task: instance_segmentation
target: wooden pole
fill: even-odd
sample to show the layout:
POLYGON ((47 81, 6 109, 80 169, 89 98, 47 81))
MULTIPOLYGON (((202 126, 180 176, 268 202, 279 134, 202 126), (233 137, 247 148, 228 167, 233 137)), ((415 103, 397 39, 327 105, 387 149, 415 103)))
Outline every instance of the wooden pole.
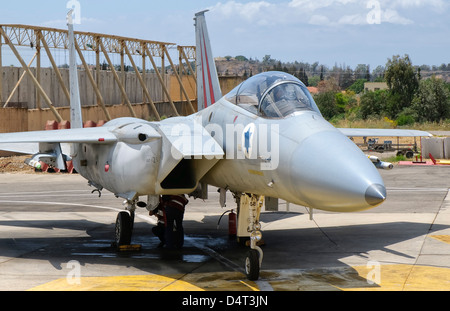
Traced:
POLYGON ((14 46, 9 39, 7 35, 4 31, 0 26, 0 31, 1 35, 5 38, 5 41, 13 52, 21 64, 23 68, 29 75, 33 83, 38 90, 40 94, 44 99, 46 103, 54 115, 56 119, 57 122, 61 122, 63 120, 62 118, 53 105, 50 99, 45 92, 42 87, 39 83, 36 78, 30 70, 14 46))
MULTIPOLYGON (((36 56, 37 54, 36 61, 36 78, 39 84, 41 83, 41 56, 40 49, 41 51, 40 40, 40 36, 41 36, 39 31, 35 31, 36 39, 36 56)), ((36 108, 40 110, 42 109, 40 95, 38 91, 36 91, 36 108)))
POLYGON ((186 91, 184 87, 181 79, 177 72, 175 67, 168 52, 166 47, 164 45, 163 47, 164 52, 166 55, 168 60, 179 83, 181 89, 186 99, 191 110, 191 113, 195 113, 196 112, 192 104, 186 91))
MULTIPOLYGON (((165 66, 164 51, 164 47, 162 44, 161 49, 162 50, 161 57, 161 73, 162 81, 164 81, 163 86, 164 88, 165 84, 165 66)), ((164 96, 164 92, 163 94, 163 99, 165 102, 166 98, 164 96)))
POLYGON ((3 74, 2 57, 2 44, 3 46, 2 40, 3 42, 2 36, 0 36, 0 105, 3 101, 3 74))
MULTIPOLYGON (((142 78, 144 82, 145 87, 147 88, 146 79, 146 57, 144 47, 143 49, 144 44, 142 42, 141 44, 141 48, 140 50, 142 58, 142 78)), ((142 98, 144 103, 145 94, 143 89, 143 91, 142 98)), ((135 70, 136 72, 136 69, 135 70)))
POLYGON ((145 97, 147 97, 153 112, 159 122, 160 116, 151 98, 147 88, 141 75, 138 70, 132 57, 126 45, 125 44, 124 48, 127 55, 134 69, 140 83, 142 87, 145 97))
POLYGON ((64 83, 64 81, 61 74, 59 69, 53 57, 46 41, 44 37, 41 34, 41 40, 48 57, 56 74, 57 78, 64 93, 69 103, 70 103, 70 94, 67 88, 64 83))
POLYGON ((179 116, 179 114, 170 96, 170 94, 166 87, 163 79, 160 73, 152 56, 146 45, 145 47, 145 51, 149 57, 150 60, 159 80, 162 87, 163 91, 167 96, 170 104, 176 116, 179 116))
MULTIPOLYGON (((12 98, 15 92, 22 81, 26 74, 26 71, 24 71, 16 84, 10 94, 3 107, 4 108, 6 108, 8 104, 12 98)), ((36 57, 37 53, 38 52, 36 52, 32 58, 28 65, 29 68, 36 57)))
POLYGON ((186 55, 186 53, 185 53, 183 48, 181 48, 181 53, 187 65, 188 69, 194 77, 196 82, 196 74, 194 70, 192 68, 186 55))
POLYGON ((113 74, 115 80, 118 85, 124 99, 129 109, 132 116, 136 118, 136 115, 130 102, 127 95, 125 90, 115 69, 101 40, 100 39, 99 43, 105 57, 110 67, 113 74))
POLYGON ((103 98, 97 84, 94 79, 91 73, 82 53, 76 40, 75 41, 75 47, 81 60, 84 67, 87 75, 96 94, 97 98, 97 103, 102 109, 106 117, 107 121, 111 121, 111 117, 106 107, 103 98))
MULTIPOLYGON (((125 87, 125 83, 126 75, 124 65, 124 46, 125 44, 123 40, 121 41, 120 42, 120 46, 121 44, 120 51, 121 69, 121 82, 124 87, 125 87)), ((125 99, 122 95, 122 100, 121 104, 123 104, 125 100, 125 99)))
MULTIPOLYGON (((96 51, 95 49, 96 55, 96 74, 95 79, 97 88, 100 88, 100 73, 101 75, 100 66, 100 55, 99 44, 100 38, 98 37, 97 36, 95 40, 96 44, 96 51)), ((103 104, 104 106, 104 101, 102 104, 100 101, 98 95, 97 98, 97 105, 101 106, 103 104)))
MULTIPOLYGON (((178 53, 179 69, 178 73, 179 75, 181 80, 183 80, 183 68, 184 66, 182 64, 182 57, 178 46, 178 53)), ((182 103, 183 99, 183 93, 180 85, 180 100, 182 103)))

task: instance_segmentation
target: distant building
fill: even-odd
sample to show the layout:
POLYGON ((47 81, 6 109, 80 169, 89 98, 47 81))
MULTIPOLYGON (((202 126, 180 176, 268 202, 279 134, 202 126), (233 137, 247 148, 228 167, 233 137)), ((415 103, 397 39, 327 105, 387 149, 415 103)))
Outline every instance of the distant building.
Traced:
POLYGON ((387 83, 385 82, 368 82, 364 83, 364 89, 366 92, 369 91, 373 91, 384 90, 388 89, 387 83))

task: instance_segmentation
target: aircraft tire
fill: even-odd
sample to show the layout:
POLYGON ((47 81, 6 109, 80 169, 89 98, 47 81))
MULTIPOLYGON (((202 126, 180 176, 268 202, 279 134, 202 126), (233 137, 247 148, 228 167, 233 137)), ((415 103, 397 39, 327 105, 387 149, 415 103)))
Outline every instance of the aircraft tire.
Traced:
POLYGON ((254 249, 250 249, 247 255, 245 262, 245 271, 246 275, 249 280, 254 281, 258 279, 259 277, 260 268, 259 263, 259 255, 258 251, 254 249))
POLYGON ((125 211, 123 211, 118 213, 116 221, 115 230, 115 241, 117 246, 125 245, 129 245, 131 242, 132 229, 133 225, 132 219, 129 213, 125 211))

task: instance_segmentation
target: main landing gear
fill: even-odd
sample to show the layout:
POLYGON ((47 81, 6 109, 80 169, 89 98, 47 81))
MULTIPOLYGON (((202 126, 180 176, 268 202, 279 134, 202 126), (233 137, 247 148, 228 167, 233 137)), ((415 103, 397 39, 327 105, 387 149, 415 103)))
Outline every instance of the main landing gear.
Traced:
POLYGON ((257 244, 262 241, 261 224, 260 226, 259 217, 264 197, 262 196, 251 194, 243 194, 238 197, 238 230, 237 234, 239 240, 246 237, 250 237, 250 249, 247 254, 245 261, 245 272, 248 279, 254 281, 258 279, 260 274, 260 269, 263 257, 263 251, 257 244))

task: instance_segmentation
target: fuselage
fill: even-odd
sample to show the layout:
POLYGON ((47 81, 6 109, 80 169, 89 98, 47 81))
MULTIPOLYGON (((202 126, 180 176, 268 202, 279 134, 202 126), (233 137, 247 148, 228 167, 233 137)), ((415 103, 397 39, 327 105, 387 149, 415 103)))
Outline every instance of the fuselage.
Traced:
MULTIPOLYGON (((267 119, 257 116, 223 98, 215 104, 193 115, 176 118, 181 122, 200 122, 224 151, 224 156, 203 176, 201 181, 211 185, 242 193, 251 193, 280 198, 290 202, 324 210, 341 212, 364 210, 380 204, 384 199, 385 192, 383 182, 375 167, 359 149, 356 145, 314 111, 303 111, 283 119, 267 119), (245 133, 250 127, 253 131, 251 137, 245 137, 245 133)), ((120 118, 104 124, 120 138, 118 142, 106 145, 88 144, 80 144, 75 147, 76 152, 72 154, 77 171, 95 186, 105 188, 119 196, 130 199, 134 196, 165 193, 179 193, 179 188, 162 191, 157 179, 158 174, 161 169, 161 149, 164 153, 162 134, 158 132, 158 122, 150 122, 133 118, 120 118)), ((189 188, 183 188, 183 192, 194 191, 200 179, 189 188)))
POLYGON ((384 183, 376 168, 357 146, 316 112, 312 111, 299 112, 292 116, 282 119, 270 120, 255 116, 245 110, 223 99, 201 113, 206 129, 211 122, 220 124, 219 128, 225 129, 223 136, 217 141, 222 143, 226 154, 232 157, 221 160, 203 177, 206 183, 233 191, 252 193, 284 199, 289 202, 329 211, 346 212, 364 210, 377 206, 384 201, 385 195, 384 183), (252 123, 256 133, 248 146, 252 146, 252 155, 239 153, 240 149, 245 149, 245 137, 238 129, 244 130, 252 123), (235 137, 236 143, 230 146, 226 144, 226 137, 235 137), (236 136, 226 131, 238 131, 236 136))

